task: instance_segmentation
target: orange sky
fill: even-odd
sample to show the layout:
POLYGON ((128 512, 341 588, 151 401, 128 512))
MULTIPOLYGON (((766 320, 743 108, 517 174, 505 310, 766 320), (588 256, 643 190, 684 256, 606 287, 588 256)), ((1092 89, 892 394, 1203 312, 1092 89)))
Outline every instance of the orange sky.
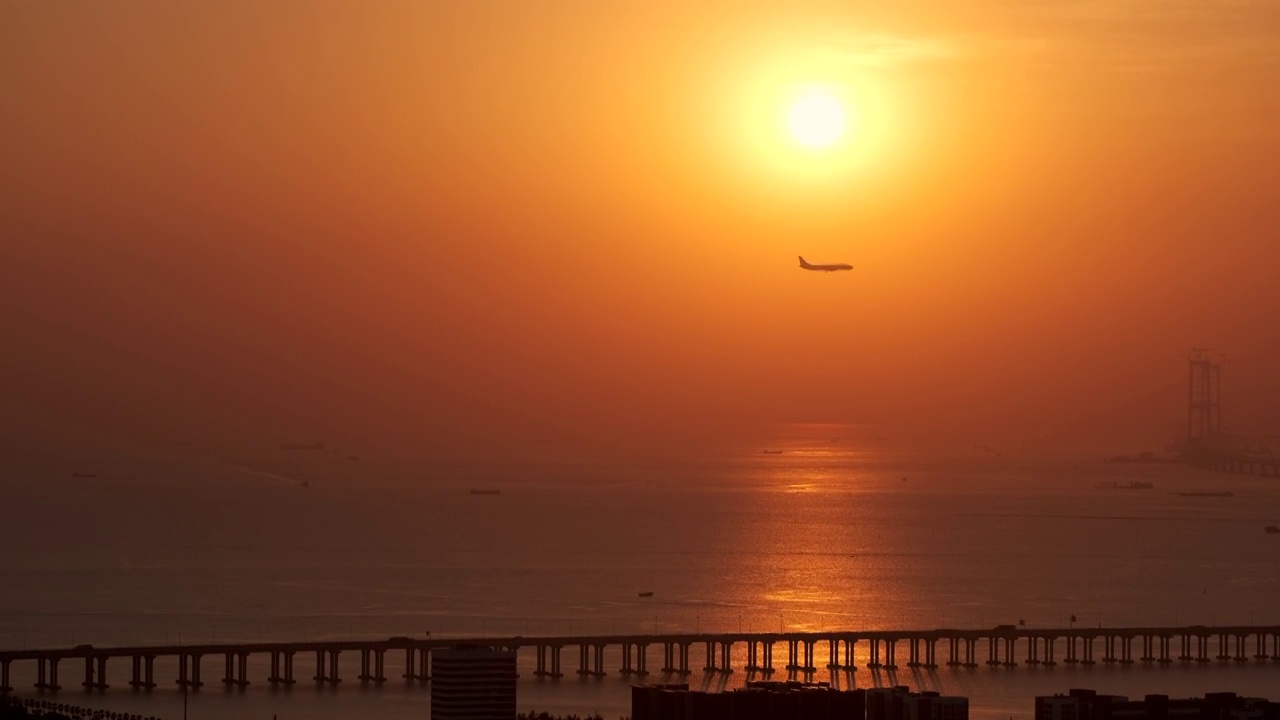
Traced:
POLYGON ((4 4, 0 11, 0 260, 0 331, 5 339, 2 426, 11 437, 312 439, 339 438, 413 445, 423 438, 509 436, 643 437, 688 432, 732 436, 768 422, 862 422, 898 437, 1034 440, 1164 439, 1179 427, 1186 350, 1197 344, 1229 353, 1227 423, 1247 431, 1280 431, 1280 90, 1280 7, 1256 2, 1093 0, 884 3, 712 3, 120 2, 4 4), (842 88, 858 124, 835 156, 807 159, 768 131, 788 89, 812 81, 842 88), (796 269, 796 254, 817 262, 853 262, 854 272, 821 276, 796 269))

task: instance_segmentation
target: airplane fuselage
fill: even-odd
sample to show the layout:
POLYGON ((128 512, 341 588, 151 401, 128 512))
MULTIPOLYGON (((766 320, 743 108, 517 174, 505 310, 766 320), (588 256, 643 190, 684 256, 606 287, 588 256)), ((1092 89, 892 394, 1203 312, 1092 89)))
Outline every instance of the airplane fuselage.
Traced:
POLYGON ((853 270, 852 266, 848 264, 814 264, 808 263, 802 256, 799 257, 800 267, 806 270, 828 272, 853 270))

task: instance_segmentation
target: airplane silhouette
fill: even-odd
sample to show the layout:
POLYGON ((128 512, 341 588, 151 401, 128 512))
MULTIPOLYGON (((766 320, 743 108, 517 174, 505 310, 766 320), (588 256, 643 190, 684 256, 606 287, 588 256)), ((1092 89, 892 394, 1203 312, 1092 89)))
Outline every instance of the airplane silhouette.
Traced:
POLYGON ((829 272, 838 271, 852 270, 852 266, 848 264, 810 264, 801 256, 799 256, 800 267, 805 270, 829 272))

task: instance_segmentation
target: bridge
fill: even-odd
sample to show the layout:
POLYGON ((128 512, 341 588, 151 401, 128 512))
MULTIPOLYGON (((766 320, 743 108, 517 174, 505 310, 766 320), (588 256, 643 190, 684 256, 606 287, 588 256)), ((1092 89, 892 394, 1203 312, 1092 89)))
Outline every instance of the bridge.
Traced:
POLYGON ((1221 396, 1221 364, 1211 359, 1207 350, 1194 349, 1189 358, 1187 425, 1186 438, 1180 453, 1181 460, 1188 465, 1218 472, 1272 476, 1280 476, 1280 460, 1271 448, 1280 446, 1274 439, 1245 437, 1225 434, 1222 429, 1221 396))
POLYGON ((207 656, 223 659, 224 673, 220 683, 232 688, 250 685, 247 669, 249 656, 270 656, 270 674, 263 680, 273 687, 295 685, 294 656, 315 654, 314 683, 335 685, 341 682, 338 658, 344 652, 360 654, 360 683, 386 683, 387 653, 403 653, 405 682, 429 681, 430 653, 460 644, 533 653, 538 678, 563 678, 562 656, 566 647, 577 651, 577 674, 597 678, 607 676, 606 649, 618 663, 617 672, 625 676, 646 677, 650 648, 660 649, 663 675, 692 675, 691 656, 696 648, 706 651, 703 673, 733 674, 733 647, 746 646, 745 672, 768 676, 778 671, 773 650, 782 645, 787 656, 782 668, 793 674, 813 674, 819 649, 825 651, 830 671, 855 671, 856 645, 866 643, 867 668, 897 670, 898 650, 906 650, 908 668, 938 668, 940 646, 947 666, 975 668, 984 653, 987 666, 1017 667, 1020 654, 1027 665, 1056 666, 1059 650, 1065 664, 1094 665, 1101 645, 1101 662, 1108 664, 1159 663, 1235 663, 1280 661, 1280 625, 1250 626, 1127 627, 1034 629, 1005 626, 987 630, 943 629, 789 633, 724 633, 708 634, 511 637, 422 640, 398 637, 382 641, 296 642, 187 645, 21 650, 0 652, 0 693, 11 693, 11 667, 16 663, 34 663, 37 690, 59 691, 59 668, 62 663, 82 663, 84 688, 107 690, 109 661, 119 660, 131 669, 128 686, 138 691, 156 688, 155 659, 162 657, 176 659, 176 684, 185 689, 202 687, 201 660, 207 656))

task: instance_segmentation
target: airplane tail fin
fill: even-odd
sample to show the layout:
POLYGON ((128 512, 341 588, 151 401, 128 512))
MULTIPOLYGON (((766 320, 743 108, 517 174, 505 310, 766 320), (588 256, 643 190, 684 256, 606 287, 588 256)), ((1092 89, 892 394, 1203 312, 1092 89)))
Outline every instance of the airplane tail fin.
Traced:
POLYGON ((811 266, 805 260, 802 256, 798 256, 800 267, 805 268, 811 266))

